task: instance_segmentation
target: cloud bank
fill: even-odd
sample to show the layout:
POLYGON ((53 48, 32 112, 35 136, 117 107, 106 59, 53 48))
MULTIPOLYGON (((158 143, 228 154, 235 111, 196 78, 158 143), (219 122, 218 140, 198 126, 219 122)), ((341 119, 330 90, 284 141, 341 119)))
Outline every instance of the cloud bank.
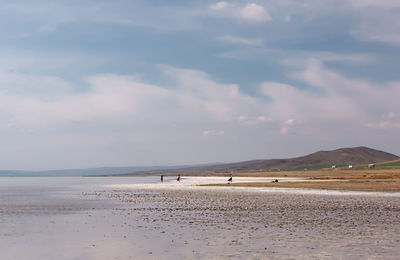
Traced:
MULTIPOLYGON (((76 143, 76 148, 90 150, 98 146, 116 149, 132 149, 131 153, 138 153, 143 145, 153 146, 158 145, 168 147, 169 140, 185 139, 185 144, 172 148, 176 154, 181 155, 191 146, 196 146, 197 151, 193 156, 204 153, 209 144, 202 147, 199 143, 203 137, 213 137, 215 145, 240 143, 244 141, 250 146, 256 142, 284 143, 296 139, 299 144, 335 136, 344 140, 333 139, 339 143, 352 141, 350 137, 370 131, 399 129, 400 116, 396 113, 400 94, 400 82, 390 82, 384 85, 347 77, 324 67, 323 62, 312 59, 307 61, 303 67, 287 76, 294 81, 314 87, 313 91, 294 85, 278 82, 263 82, 259 87, 259 92, 265 99, 243 93, 238 85, 219 83, 203 72, 164 65, 159 66, 161 74, 173 82, 174 88, 145 83, 134 77, 111 74, 88 76, 85 81, 90 85, 90 90, 83 92, 73 91, 73 84, 57 78, 48 76, 36 77, 2 71, 0 79, 2 87, 0 93, 0 131, 7 135, 43 137, 37 140, 45 151, 55 144, 66 145, 65 141, 73 136, 75 140, 79 140, 83 143, 76 143), (90 147, 84 140, 97 143, 90 147), (39 94, 38 88, 47 90, 39 94), (136 143, 137 147, 126 148, 136 143)), ((121 156, 124 160, 128 161, 128 157, 121 156)))
POLYGON ((400 118, 397 99, 400 79, 397 70, 399 58, 399 2, 391 0, 307 1, 286 0, 278 1, 172 1, 155 3, 151 1, 83 1, 79 4, 69 1, 38 0, 34 3, 5 1, 0 8, 1 45, 0 80, 0 132, 3 141, 0 151, 3 168, 35 168, 86 167, 110 165, 176 164, 296 156, 317 150, 346 146, 367 145, 396 153, 400 118))

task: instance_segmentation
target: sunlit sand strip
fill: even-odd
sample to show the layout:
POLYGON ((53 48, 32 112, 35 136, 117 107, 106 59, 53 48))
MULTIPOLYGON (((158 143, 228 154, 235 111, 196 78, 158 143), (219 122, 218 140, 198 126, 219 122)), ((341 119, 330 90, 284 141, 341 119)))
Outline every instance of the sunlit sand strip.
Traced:
MULTIPOLYGON (((154 183, 145 183, 137 184, 139 183, 126 184, 104 185, 102 186, 104 187, 116 189, 135 189, 139 188, 160 189, 169 189, 198 188, 206 188, 198 185, 215 184, 224 184, 228 183, 228 178, 224 177, 210 177, 186 176, 181 178, 179 182, 174 178, 168 177, 164 178, 164 182, 154 183)), ((271 182, 277 179, 273 177, 235 177, 233 180, 234 183, 265 182, 271 182)), ((306 178, 290 178, 287 177, 283 178, 279 178, 279 181, 284 182, 295 182, 306 181, 306 178)), ((215 187, 211 187, 209 188, 215 189, 215 187)))
MULTIPOLYGON (((133 187, 139 185, 139 186, 162 187, 162 188, 167 187, 189 187, 187 186, 193 187, 198 185, 213 184, 228 184, 228 177, 214 177, 216 176, 209 177, 187 176, 181 177, 179 182, 173 177, 164 177, 164 182, 155 183, 147 184, 123 184, 111 187, 128 187, 132 186, 133 187)), ((271 177, 234 177, 233 180, 234 183, 246 183, 267 182, 271 182, 277 179, 281 182, 293 182, 310 181, 306 178, 291 178, 285 177, 281 178, 271 177)), ((106 186, 110 188, 110 185, 106 186)))
MULTIPOLYGON (((227 183, 227 178, 223 177, 190 177, 186 176, 182 178, 180 183, 174 179, 168 179, 161 183, 125 184, 120 184, 102 185, 106 188, 118 190, 136 190, 140 189, 153 190, 199 190, 222 191, 220 190, 233 191, 260 192, 271 193, 276 193, 314 195, 337 195, 356 196, 354 195, 371 196, 400 197, 400 192, 392 192, 348 191, 313 189, 296 188, 262 187, 232 187, 200 186, 198 185, 209 184, 216 184, 227 183)), ((284 178, 262 177, 238 177, 234 178, 234 183, 263 182, 271 182, 277 178, 280 182, 313 182, 316 181, 305 178, 292 178, 288 177, 284 178)), ((332 180, 324 180, 328 182, 332 180)))

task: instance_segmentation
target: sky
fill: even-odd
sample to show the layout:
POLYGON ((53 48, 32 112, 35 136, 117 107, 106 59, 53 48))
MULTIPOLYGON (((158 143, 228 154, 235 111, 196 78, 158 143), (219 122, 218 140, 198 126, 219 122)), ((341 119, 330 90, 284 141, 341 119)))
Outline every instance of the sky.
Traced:
POLYGON ((400 155, 400 1, 396 0, 270 0, 235 1, 129 0, 61 0, 15 1, 1 0, 0 12, 0 169, 44 170, 112 166, 178 165, 294 157, 321 150, 330 150, 342 147, 366 146, 400 155))

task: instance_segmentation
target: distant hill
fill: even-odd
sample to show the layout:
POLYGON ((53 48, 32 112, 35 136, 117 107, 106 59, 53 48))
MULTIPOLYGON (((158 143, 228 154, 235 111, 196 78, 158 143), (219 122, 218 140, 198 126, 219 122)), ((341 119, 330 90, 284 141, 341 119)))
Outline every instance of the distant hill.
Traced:
POLYGON ((353 148, 343 148, 330 151, 320 151, 305 156, 288 159, 265 160, 257 162, 251 162, 244 165, 239 165, 239 167, 234 167, 234 169, 239 170, 250 169, 254 170, 261 169, 277 169, 292 170, 302 168, 310 168, 318 166, 343 165, 351 164, 356 165, 390 161, 399 159, 398 156, 385 152, 365 147, 355 147, 353 148))
POLYGON ((232 171, 234 172, 257 171, 280 170, 313 169, 317 169, 331 167, 331 165, 336 165, 340 166, 349 164, 356 165, 392 161, 400 159, 400 157, 386 152, 373 149, 366 147, 355 147, 353 148, 343 148, 330 151, 320 151, 304 156, 294 158, 284 159, 254 160, 235 163, 224 164, 202 167, 191 167, 174 170, 174 172, 228 172, 232 171))
POLYGON ((31 171, 9 170, 0 170, 0 177, 39 177, 37 176, 46 177, 48 176, 53 177, 61 177, 84 176, 93 176, 114 175, 130 173, 146 172, 158 170, 171 170, 184 167, 185 166, 152 166, 150 167, 104 167, 96 168, 74 169, 53 170, 37 171, 31 171))
MULTIPOLYGON (((139 166, 117 167, 104 167, 94 168, 72 169, 51 170, 35 171, 11 170, 0 170, 0 177, 62 177, 85 176, 99 176, 114 175, 135 174, 150 173, 154 171, 172 171, 176 169, 186 168, 190 166, 184 165, 176 165, 174 166, 139 166)), ((197 167, 211 165, 209 164, 201 164, 197 165, 192 165, 189 167, 197 167)))
POLYGON ((98 168, 76 169, 59 170, 37 171, 0 170, 0 176, 22 177, 45 176, 102 176, 106 175, 145 174, 180 173, 194 173, 235 172, 258 171, 310 169, 318 169, 330 167, 333 165, 342 166, 350 164, 359 165, 383 162, 382 166, 398 166, 400 157, 389 153, 365 147, 355 147, 353 148, 345 148, 329 151, 321 151, 300 157, 285 159, 256 160, 222 164, 220 163, 185 166, 160 166, 138 167, 106 167, 98 168))

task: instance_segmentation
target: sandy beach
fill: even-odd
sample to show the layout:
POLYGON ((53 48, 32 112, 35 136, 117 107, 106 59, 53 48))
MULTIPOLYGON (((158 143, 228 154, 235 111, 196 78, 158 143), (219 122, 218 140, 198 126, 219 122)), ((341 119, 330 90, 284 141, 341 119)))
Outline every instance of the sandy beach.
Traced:
POLYGON ((150 243, 155 238, 156 246, 149 249, 148 256, 144 253, 140 256, 151 259, 172 259, 176 257, 187 259, 370 259, 397 259, 400 246, 398 218, 400 218, 400 193, 335 191, 301 189, 214 187, 194 186, 204 181, 197 178, 192 179, 188 178, 185 184, 176 182, 160 184, 114 186, 114 191, 93 193, 89 196, 106 197, 119 200, 125 206, 114 210, 120 215, 125 217, 131 230, 142 229, 150 243))
POLYGON ((185 185, 195 184, 199 185, 218 186, 226 186, 247 187, 252 188, 256 187, 271 188, 289 188, 327 190, 356 191, 387 192, 400 192, 400 169, 376 169, 361 170, 325 169, 326 170, 304 171, 285 171, 263 172, 240 172, 234 173, 234 180, 231 184, 227 182, 229 174, 218 173, 210 174, 197 174, 194 176, 187 174, 183 175, 185 179, 185 185), (272 182, 277 179, 279 182, 272 182))
MULTIPOLYGON (((180 183, 171 177, 163 183, 153 177, 116 178, 60 178, 10 179, 2 184, 0 204, 0 247, 2 258, 8 260, 49 259, 86 259, 93 260, 124 259, 372 259, 398 259, 400 244, 398 219, 400 219, 400 192, 373 192, 260 187, 210 186, 198 186, 202 184, 225 182, 227 178, 199 178, 183 177, 180 183)), ((236 181, 246 183, 259 180, 247 177, 236 181)), ((281 183, 292 183, 290 178, 281 183)), ((299 178, 292 181, 305 181, 299 178)))
POLYGON ((400 193, 400 174, 397 169, 394 173, 380 172, 368 175, 359 173, 346 175, 338 174, 334 176, 330 175, 322 177, 316 177, 315 173, 305 175, 290 177, 280 174, 269 176, 257 177, 245 174, 234 177, 233 182, 228 182, 228 177, 216 176, 182 176, 181 182, 177 182, 175 176, 170 176, 166 177, 166 181, 150 185, 142 185, 130 184, 111 186, 107 188, 116 188, 121 189, 128 188, 141 188, 160 189, 183 188, 191 187, 192 189, 197 186, 224 187, 263 188, 271 188, 275 190, 284 189, 317 190, 340 191, 347 192, 351 191, 370 192, 387 192, 400 193))

